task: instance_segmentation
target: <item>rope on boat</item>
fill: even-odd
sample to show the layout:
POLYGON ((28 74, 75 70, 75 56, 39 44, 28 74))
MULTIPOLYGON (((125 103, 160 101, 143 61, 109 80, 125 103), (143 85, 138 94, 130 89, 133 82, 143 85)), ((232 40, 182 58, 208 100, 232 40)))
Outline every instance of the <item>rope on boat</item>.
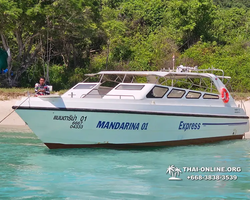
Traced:
POLYGON ((0 124, 6 119, 17 109, 27 100, 30 98, 30 94, 23 102, 22 101, 20 105, 19 105, 6 116, 0 121, 0 124))

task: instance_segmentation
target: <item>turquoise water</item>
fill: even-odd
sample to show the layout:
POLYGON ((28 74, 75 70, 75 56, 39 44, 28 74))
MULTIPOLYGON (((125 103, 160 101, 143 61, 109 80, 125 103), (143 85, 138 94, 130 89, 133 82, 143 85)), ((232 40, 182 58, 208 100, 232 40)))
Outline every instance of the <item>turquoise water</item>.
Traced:
POLYGON ((178 199, 182 200, 189 199, 199 200, 204 199, 210 200, 225 199, 250 199, 250 140, 227 141, 211 145, 192 146, 165 148, 159 148, 139 150, 83 149, 49 150, 37 138, 33 133, 6 133, 0 132, 0 199, 151 199, 178 199), (179 177, 183 179, 182 181, 169 181, 170 175, 165 173, 169 165, 174 165, 179 168, 186 167, 241 167, 241 172, 225 173, 232 175, 237 175, 238 179, 234 181, 197 181, 187 180, 187 175, 221 174, 220 172, 214 173, 205 173, 197 172, 181 173, 179 177))

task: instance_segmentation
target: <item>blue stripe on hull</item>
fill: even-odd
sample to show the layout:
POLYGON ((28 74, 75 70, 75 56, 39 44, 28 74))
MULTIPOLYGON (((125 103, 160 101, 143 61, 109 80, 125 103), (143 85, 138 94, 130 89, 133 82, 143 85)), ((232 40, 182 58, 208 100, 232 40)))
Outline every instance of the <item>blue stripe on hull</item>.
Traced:
POLYGON ((226 125, 230 126, 237 125, 245 125, 248 123, 246 122, 240 122, 238 123, 203 123, 201 124, 205 126, 210 125, 226 125))

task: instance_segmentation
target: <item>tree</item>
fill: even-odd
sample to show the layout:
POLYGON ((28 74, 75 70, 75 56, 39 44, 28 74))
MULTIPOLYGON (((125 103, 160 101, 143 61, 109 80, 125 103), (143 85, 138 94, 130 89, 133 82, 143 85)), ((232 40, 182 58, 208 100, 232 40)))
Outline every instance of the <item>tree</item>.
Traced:
POLYGON ((239 38, 247 40, 249 39, 250 11, 244 10, 246 9, 241 8, 233 7, 235 8, 223 9, 217 9, 214 16, 214 20, 212 24, 211 32, 210 32, 214 39, 215 40, 220 44, 225 44, 237 42, 239 38))
POLYGON ((9 74, 8 78, 10 86, 17 85, 18 80, 21 75, 34 63, 40 50, 41 46, 41 41, 40 37, 42 33, 42 27, 44 24, 44 17, 40 9, 42 5, 39 1, 25 1, 25 2, 9 0, 0 0, 0 13, 1 25, 0 32, 3 46, 6 51, 9 50, 10 53, 8 65, 8 70, 9 74), (15 72, 13 77, 10 76, 12 71, 15 72))
POLYGON ((213 4, 212 0, 192 0, 188 1, 182 0, 173 0, 168 2, 168 6, 164 18, 165 22, 164 25, 170 27, 174 30, 178 31, 178 34, 181 36, 177 42, 185 48, 181 49, 189 48, 193 44, 194 44, 202 38, 204 40, 209 40, 210 38, 209 32, 211 24, 213 20, 213 16, 215 7, 213 4))
POLYGON ((250 8, 250 4, 249 0, 214 0, 214 3, 217 5, 221 6, 223 8, 230 8, 234 7, 243 8, 250 8))
POLYGON ((68 0, 45 1, 35 0, 37 1, 0 0, 0 19, 1 24, 0 31, 2 42, 5 50, 10 49, 11 55, 9 65, 9 74, 12 70, 15 76, 9 76, 9 86, 17 85, 20 78, 31 66, 41 60, 44 68, 44 75, 48 76, 50 61, 75 67, 80 66, 85 62, 89 62, 90 50, 99 50, 103 40, 104 34, 99 25, 100 18, 99 11, 99 1, 68 0))

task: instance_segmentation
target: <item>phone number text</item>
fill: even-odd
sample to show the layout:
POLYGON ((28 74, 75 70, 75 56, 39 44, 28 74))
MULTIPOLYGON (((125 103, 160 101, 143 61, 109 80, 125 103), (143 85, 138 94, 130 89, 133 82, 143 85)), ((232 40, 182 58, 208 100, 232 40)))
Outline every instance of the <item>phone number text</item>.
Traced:
POLYGON ((208 181, 216 181, 220 180, 225 181, 233 181, 238 179, 238 176, 236 175, 189 175, 191 176, 187 176, 187 178, 188 180, 199 181, 203 180, 208 181))

